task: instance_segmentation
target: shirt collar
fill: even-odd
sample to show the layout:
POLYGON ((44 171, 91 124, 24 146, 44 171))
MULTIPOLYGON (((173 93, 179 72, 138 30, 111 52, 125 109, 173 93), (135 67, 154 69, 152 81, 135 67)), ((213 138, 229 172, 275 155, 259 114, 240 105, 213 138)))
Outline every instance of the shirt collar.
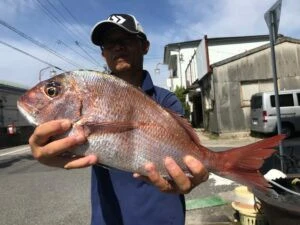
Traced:
MULTIPOLYGON (((148 71, 144 70, 143 71, 143 79, 141 87, 142 90, 149 95, 153 95, 152 94, 154 90, 154 85, 151 77, 148 71)), ((112 75, 113 75, 113 73, 109 73, 112 75)))

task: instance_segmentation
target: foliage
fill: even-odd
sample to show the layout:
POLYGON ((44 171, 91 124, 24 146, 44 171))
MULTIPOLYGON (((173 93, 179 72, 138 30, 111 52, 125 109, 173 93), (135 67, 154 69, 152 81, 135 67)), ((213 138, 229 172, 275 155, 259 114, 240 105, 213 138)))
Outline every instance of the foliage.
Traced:
POLYGON ((185 101, 186 99, 186 95, 187 93, 185 88, 183 87, 179 87, 177 85, 174 92, 177 97, 180 101, 181 102, 185 112, 185 115, 184 116, 189 119, 190 112, 190 108, 189 104, 185 101))

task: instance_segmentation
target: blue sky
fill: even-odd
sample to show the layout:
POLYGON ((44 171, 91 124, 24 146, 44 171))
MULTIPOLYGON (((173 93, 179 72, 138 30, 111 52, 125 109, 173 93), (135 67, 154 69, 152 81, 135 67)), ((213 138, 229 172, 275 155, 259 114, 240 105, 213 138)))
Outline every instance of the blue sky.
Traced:
MULTIPOLYGON (((166 87, 166 80, 169 74, 166 67, 160 65, 161 74, 154 74, 154 70, 157 64, 163 61, 164 46, 170 43, 201 39, 205 34, 209 37, 221 37, 268 34, 268 30, 263 17, 264 13, 274 4, 275 0, 168 0, 162 1, 128 0, 6 0, 0 0, 0 20, 6 24, 37 41, 45 47, 53 50, 72 64, 67 62, 34 44, 0 23, 0 41, 4 42, 65 70, 73 70, 78 68, 97 69, 102 70, 104 62, 97 47, 93 46, 89 38, 91 29, 97 22, 106 18, 113 13, 127 13, 135 15, 142 25, 151 43, 150 51, 145 57, 145 68, 151 73, 155 84, 166 87), (54 18, 48 15, 56 15, 54 18)), ((48 66, 0 43, 0 80, 4 80, 19 83, 29 87, 38 82, 39 71, 48 66)), ((279 33, 291 37, 300 39, 300 5, 299 0, 283 0, 279 33)), ((48 76, 50 70, 44 70, 43 76, 48 76)))

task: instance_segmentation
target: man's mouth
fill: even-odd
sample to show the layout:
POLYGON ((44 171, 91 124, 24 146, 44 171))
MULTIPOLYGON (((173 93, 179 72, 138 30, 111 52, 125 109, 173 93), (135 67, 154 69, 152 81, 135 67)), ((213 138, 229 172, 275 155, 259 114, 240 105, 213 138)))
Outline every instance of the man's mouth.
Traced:
POLYGON ((114 60, 118 61, 121 60, 122 60, 122 61, 127 59, 127 56, 125 55, 116 55, 118 56, 114 56, 113 59, 114 60))

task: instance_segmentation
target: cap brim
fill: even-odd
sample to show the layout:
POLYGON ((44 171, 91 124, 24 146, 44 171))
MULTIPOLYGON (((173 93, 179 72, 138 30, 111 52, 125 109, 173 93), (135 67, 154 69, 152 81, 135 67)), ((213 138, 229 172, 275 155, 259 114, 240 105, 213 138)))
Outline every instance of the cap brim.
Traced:
POLYGON ((104 35, 107 30, 113 27, 118 27, 130 33, 134 34, 138 34, 141 33, 137 31, 133 31, 129 30, 121 25, 117 24, 113 22, 107 21, 101 21, 95 25, 92 30, 91 35, 91 41, 96 45, 100 46, 101 44, 101 39, 103 35, 104 35))

